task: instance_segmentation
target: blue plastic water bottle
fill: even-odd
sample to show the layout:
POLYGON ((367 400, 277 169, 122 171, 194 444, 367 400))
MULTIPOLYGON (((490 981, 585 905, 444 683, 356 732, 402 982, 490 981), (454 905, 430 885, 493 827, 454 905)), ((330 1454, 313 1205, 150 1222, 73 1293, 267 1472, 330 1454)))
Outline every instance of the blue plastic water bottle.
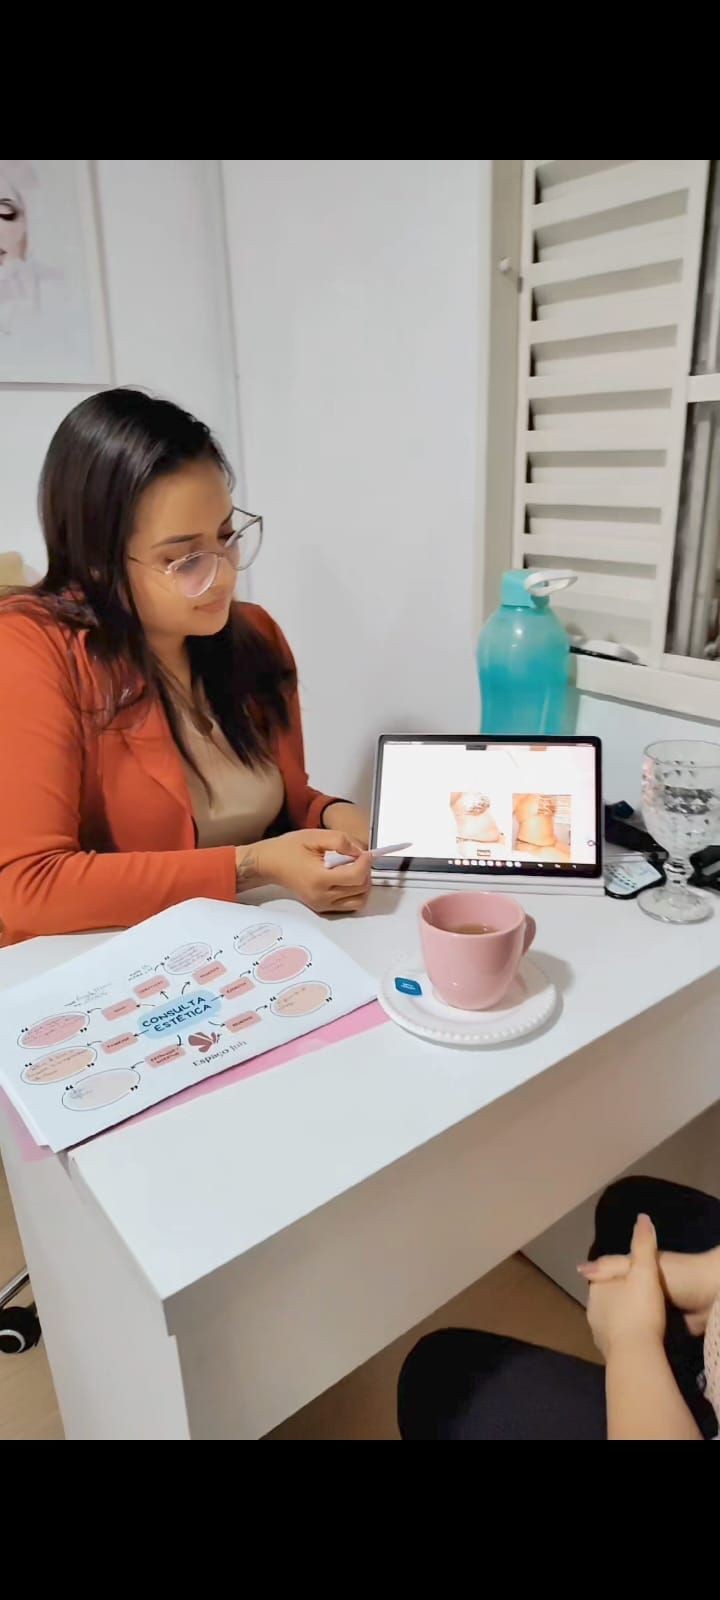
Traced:
POLYGON ((549 594, 574 582, 576 574, 551 570, 510 570, 503 575, 500 608, 491 616, 481 631, 476 655, 481 697, 481 732, 496 734, 562 734, 570 732, 572 708, 569 680, 570 664, 570 642, 567 632, 550 607, 549 594))

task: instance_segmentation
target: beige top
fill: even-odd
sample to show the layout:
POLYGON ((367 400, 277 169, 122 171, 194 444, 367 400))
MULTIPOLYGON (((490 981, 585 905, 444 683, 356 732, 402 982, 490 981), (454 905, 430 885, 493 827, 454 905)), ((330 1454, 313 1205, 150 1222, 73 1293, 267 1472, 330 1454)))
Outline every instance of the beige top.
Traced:
POLYGON ((243 763, 232 749, 219 726, 208 713, 205 728, 201 729, 187 707, 178 705, 183 737, 187 747, 208 785, 209 794, 188 761, 183 760, 198 836, 198 845, 202 848, 249 843, 261 839, 279 814, 285 798, 284 783, 278 768, 273 764, 260 767, 251 767, 243 763))
POLYGON ((710 1312, 705 1334, 704 1353, 704 1360, 706 1383, 706 1396, 714 1411, 720 1430, 720 1295, 715 1300, 710 1312))

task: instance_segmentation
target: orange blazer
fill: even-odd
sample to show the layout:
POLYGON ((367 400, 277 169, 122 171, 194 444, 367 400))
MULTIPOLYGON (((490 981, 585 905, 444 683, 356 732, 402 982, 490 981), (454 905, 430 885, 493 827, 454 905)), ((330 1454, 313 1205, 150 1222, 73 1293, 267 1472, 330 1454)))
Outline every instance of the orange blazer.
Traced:
MULTIPOLYGON (((233 846, 199 849, 183 764, 161 706, 156 702, 102 730, 80 708, 96 702, 97 670, 87 652, 87 635, 4 606, 0 610, 0 915, 3 945, 30 937, 129 926, 189 897, 203 896, 231 902, 236 896, 235 853, 233 846)), ((318 827, 331 798, 311 788, 305 770, 300 709, 296 693, 292 696, 290 728, 277 737, 274 754, 285 784, 286 812, 293 828, 318 827)), ((274 620, 258 606, 244 604, 244 617, 293 663, 289 647, 274 620)))

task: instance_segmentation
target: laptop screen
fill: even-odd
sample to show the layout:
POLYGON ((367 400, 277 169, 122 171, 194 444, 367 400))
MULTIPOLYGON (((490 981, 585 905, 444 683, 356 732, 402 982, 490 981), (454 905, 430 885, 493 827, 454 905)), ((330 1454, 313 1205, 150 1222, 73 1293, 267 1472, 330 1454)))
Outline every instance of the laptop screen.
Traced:
POLYGON ((504 737, 383 736, 379 744, 374 803, 372 847, 381 847, 402 839, 412 841, 406 852, 377 862, 377 870, 416 870, 495 875, 519 872, 536 876, 599 877, 601 873, 600 828, 600 741, 588 738, 530 740, 504 737))

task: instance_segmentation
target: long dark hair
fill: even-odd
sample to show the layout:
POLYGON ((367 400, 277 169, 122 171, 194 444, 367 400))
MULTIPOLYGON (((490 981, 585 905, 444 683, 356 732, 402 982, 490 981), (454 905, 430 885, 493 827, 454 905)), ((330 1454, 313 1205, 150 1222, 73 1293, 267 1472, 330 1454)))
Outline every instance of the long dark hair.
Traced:
MULTIPOLYGON (((74 630, 86 629, 89 654, 102 668, 102 705, 87 708, 110 724, 119 712, 159 697, 177 745, 189 760, 170 693, 151 653, 127 583, 125 554, 140 496, 153 481, 202 458, 213 462, 233 481, 228 460, 206 425, 173 403, 124 387, 97 393, 76 406, 63 420, 50 443, 39 482, 39 510, 48 556, 48 573, 33 589, 15 597, 15 605, 31 606, 35 615, 52 616, 74 630)), ((288 696, 294 686, 294 673, 276 649, 233 608, 229 621, 217 635, 187 638, 193 684, 201 685, 214 716, 237 755, 250 765, 267 763, 275 730, 289 725, 288 696)))

